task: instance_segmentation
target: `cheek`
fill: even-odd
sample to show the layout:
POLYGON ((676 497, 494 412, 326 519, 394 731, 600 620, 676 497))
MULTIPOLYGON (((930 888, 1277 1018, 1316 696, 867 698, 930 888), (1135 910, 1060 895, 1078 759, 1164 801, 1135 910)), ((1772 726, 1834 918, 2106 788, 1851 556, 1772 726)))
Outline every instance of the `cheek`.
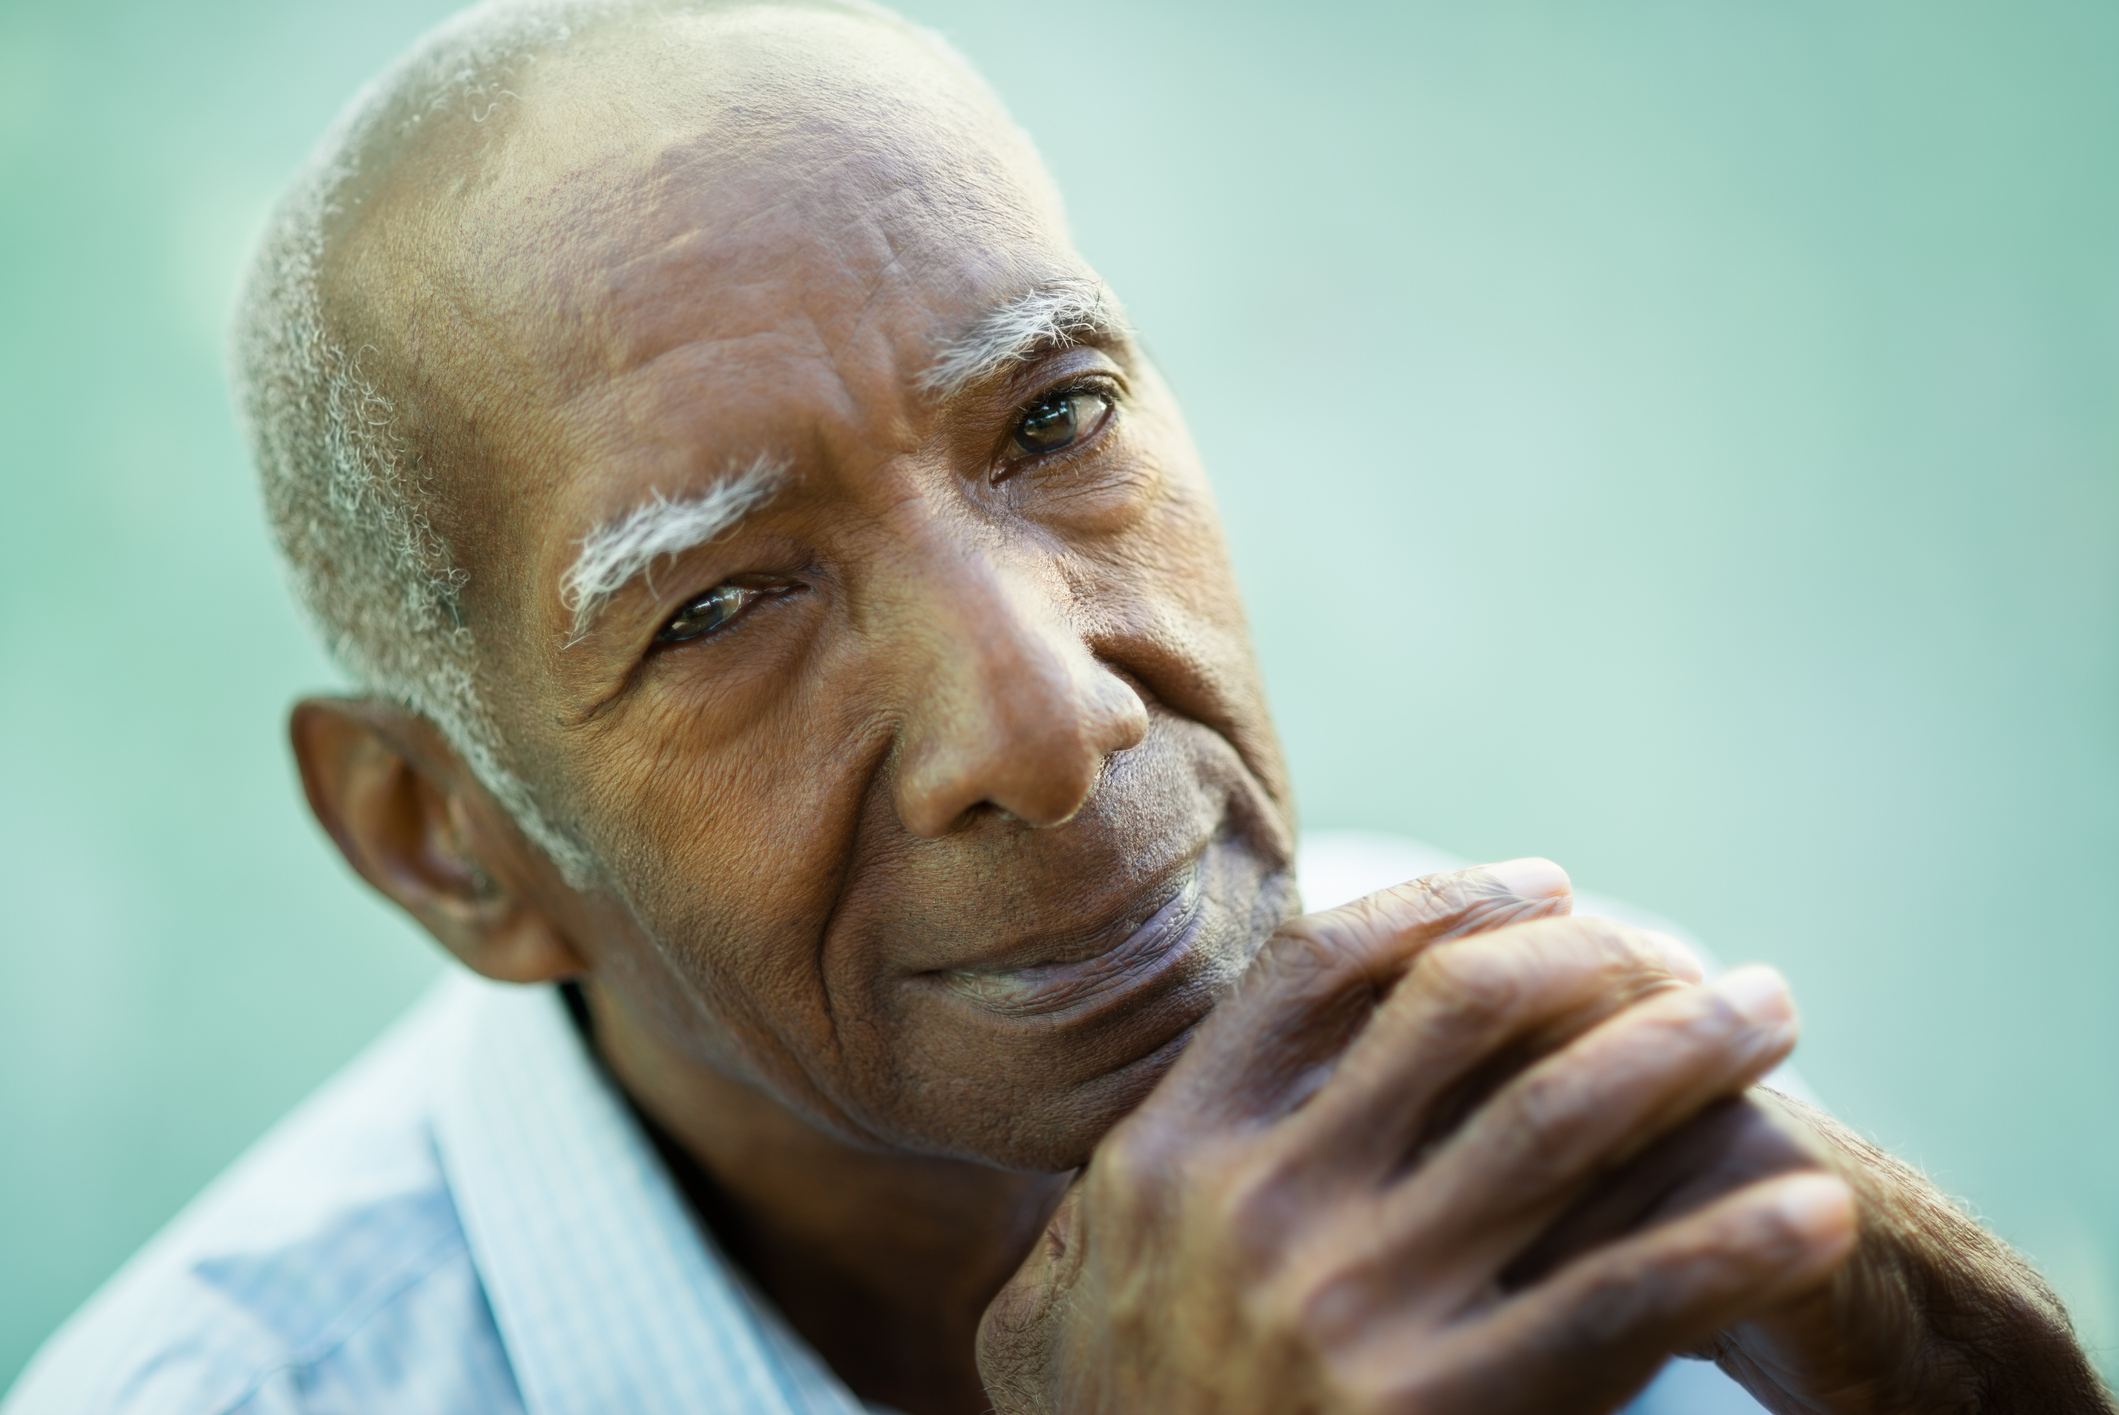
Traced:
POLYGON ((617 713, 568 747, 566 767, 582 831, 611 870, 645 890, 671 889, 679 901, 697 899, 746 916, 767 897, 787 900, 786 882, 760 870, 794 831, 828 829, 846 763, 820 759, 820 742, 848 740, 818 733, 817 704, 805 700, 805 687, 830 609, 830 592, 819 587, 786 601, 763 603, 732 627, 727 637, 668 649, 651 658, 617 713))
POLYGON ((1162 601, 1181 606, 1185 618, 1201 625, 1231 626, 1241 633, 1243 618, 1240 598, 1218 510, 1207 474, 1173 405, 1157 402, 1142 417, 1141 441, 1152 449, 1157 494, 1149 512, 1122 542, 1122 555, 1162 601))
POLYGON ((858 705, 808 701, 793 689, 738 729, 702 713, 664 705, 632 717, 624 740, 607 740, 593 753, 594 786, 587 799, 588 833, 640 925, 671 972, 669 984, 687 989, 739 1050, 753 1054, 767 1037, 824 1033, 831 1016, 818 949, 837 899, 874 768, 888 748, 887 731, 860 720, 858 705))
POLYGON ((1166 470, 1164 495, 1151 518, 1081 579, 1076 598, 1097 617, 1099 654, 1132 673, 1174 713, 1205 725, 1233 745, 1280 815, 1279 833, 1292 835, 1292 806, 1285 768, 1271 720, 1241 598, 1208 484, 1196 461, 1188 457, 1166 470))
POLYGON ((1263 700, 1242 603, 1217 515, 1204 477, 1194 464, 1172 467, 1164 476, 1165 493, 1134 531, 1074 560, 1069 572, 1073 595, 1085 621, 1096 626, 1097 649, 1108 659, 1137 672, 1152 664, 1151 687, 1179 714, 1221 728, 1263 700))

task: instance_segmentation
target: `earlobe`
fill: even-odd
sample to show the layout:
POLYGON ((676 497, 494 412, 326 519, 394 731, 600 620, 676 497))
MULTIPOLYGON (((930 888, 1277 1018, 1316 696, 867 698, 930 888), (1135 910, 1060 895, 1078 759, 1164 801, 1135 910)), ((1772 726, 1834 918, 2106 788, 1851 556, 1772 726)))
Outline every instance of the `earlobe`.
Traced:
POLYGON ((507 831, 479 818, 503 815, 425 718, 397 704, 370 699, 316 699, 299 702, 290 717, 290 737, 310 808, 350 864, 366 882, 411 914, 452 953, 476 971, 504 982, 549 982, 583 973, 581 957, 526 887, 537 863, 507 831))

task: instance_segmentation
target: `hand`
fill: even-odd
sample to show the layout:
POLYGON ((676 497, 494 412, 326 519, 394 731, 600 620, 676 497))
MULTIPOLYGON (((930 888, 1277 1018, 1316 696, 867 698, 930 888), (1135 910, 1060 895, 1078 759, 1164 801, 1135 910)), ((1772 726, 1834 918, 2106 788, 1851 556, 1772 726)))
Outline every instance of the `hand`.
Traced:
POLYGON ((1713 1345, 1720 1364, 1776 1415, 1898 1415, 1902 1412, 1976 1412, 1980 1415, 2110 1415, 2116 1406, 2079 1346, 2060 1302, 2026 1262, 1954 1207, 1924 1177, 1810 1106, 1770 1094, 1762 1098, 1789 1126, 1805 1132, 1858 1194, 1860 1239, 1853 1258, 1823 1283, 1730 1329, 1713 1345))
POLYGON ((1031 1258, 988 1309, 979 1340, 980 1371, 997 1412, 1394 1412, 1558 1415, 1615 1409, 1668 1357, 1823 1285, 1855 1241, 1847 1186, 1814 1170, 1757 1182, 1613 1238, 1635 1214, 1578 1217, 1608 1195, 1610 1175, 1656 1163, 1657 1146, 1780 1061, 1794 1041, 1793 1012, 1772 974, 1748 969, 1713 987, 1651 936, 1604 921, 1565 919, 1565 877, 1545 862, 1527 861, 1423 880, 1284 927, 1152 1095, 1107 1137, 1059 1207, 1031 1258))

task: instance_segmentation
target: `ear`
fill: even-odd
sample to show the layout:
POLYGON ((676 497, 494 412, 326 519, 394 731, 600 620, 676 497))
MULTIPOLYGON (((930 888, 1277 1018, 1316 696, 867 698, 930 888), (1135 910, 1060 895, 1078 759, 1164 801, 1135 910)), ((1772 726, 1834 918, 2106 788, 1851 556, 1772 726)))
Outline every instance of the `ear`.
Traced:
POLYGON ((316 698, 299 702, 290 718, 290 736, 310 808, 359 876, 404 909, 470 968, 496 980, 527 983, 555 981, 584 973, 584 962, 541 899, 562 888, 549 861, 523 838, 507 814, 470 772, 433 724, 416 712, 385 700, 316 698))

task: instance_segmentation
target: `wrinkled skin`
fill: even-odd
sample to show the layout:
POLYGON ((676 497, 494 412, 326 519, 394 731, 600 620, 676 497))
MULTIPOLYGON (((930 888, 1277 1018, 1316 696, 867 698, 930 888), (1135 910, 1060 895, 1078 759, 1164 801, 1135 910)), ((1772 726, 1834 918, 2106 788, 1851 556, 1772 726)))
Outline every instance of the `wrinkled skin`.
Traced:
MULTIPOLYGON (((479 125, 442 116, 375 154, 332 239, 327 307, 426 471, 430 517, 467 576, 461 609, 480 647, 482 688, 513 765, 600 862, 596 879, 573 884, 523 836, 428 722, 387 701, 312 699, 292 731, 311 805, 355 867, 478 971, 515 982, 582 981, 604 1061, 695 1168, 693 1194, 736 1256, 860 1394, 908 1410, 1610 1410, 1675 1349, 1711 1350, 1786 1410, 1950 1409, 1920 1368, 1878 1403, 1929 1337, 1914 1297, 1890 1294, 1852 1338, 1836 1293, 1891 1262, 1945 1263, 1891 1225, 1918 1181, 1736 1097, 1793 1045, 1793 1011, 1770 976, 1739 998, 1645 935, 1566 919, 1565 876, 1536 862, 1438 884, 1349 913, 1294 920, 1289 796, 1205 477, 1167 387, 1123 334, 1047 349, 944 395, 921 377, 989 309, 1053 280, 1088 277, 1038 162, 987 96, 919 40, 875 19, 789 6, 660 19, 590 33, 509 82, 510 102, 479 125), (781 489, 728 533, 659 562, 576 636, 560 588, 584 535, 655 496, 690 497, 761 457, 786 466, 781 489), (1063 448, 1024 450, 1025 416, 1070 389, 1101 410, 1063 448), (662 631, 722 585, 743 607, 710 635, 665 643, 662 631)), ((2019 1284, 1995 1300, 2064 1335, 2064 1322, 2019 1284)))
POLYGON ((470 575, 464 609, 493 651, 490 694, 505 737, 559 816, 574 823, 609 871, 597 918, 572 924, 616 1007, 689 1062, 745 1077, 849 1140, 1051 1170, 1078 1163, 1292 905, 1287 792, 1205 477, 1166 388, 1130 345, 1060 349, 940 404, 918 386, 936 351, 991 305, 1049 280, 1087 275, 1027 154, 931 55, 876 25, 861 28, 900 49, 906 84, 949 83, 878 130, 836 110, 831 89, 857 84, 844 20, 796 14, 667 24, 700 58, 684 89, 657 91, 634 122, 583 124, 579 114, 643 46, 616 42, 536 75, 509 127, 477 134, 489 183, 469 198, 438 205, 417 179, 469 157, 444 137, 399 159, 398 182, 347 231, 339 298, 401 341, 448 398, 400 397, 451 450, 452 495, 436 519, 470 575), (788 488, 711 545, 661 561, 576 640, 558 586, 584 534, 653 497, 694 495, 760 455, 788 462, 788 488), (1198 943, 1145 986, 1083 990, 1062 1009, 996 1011, 951 977, 1107 951, 1197 875, 1207 882, 1198 943), (1118 407, 1081 448, 1036 461, 999 455, 1026 402, 1088 380, 1118 407), (653 641, 674 612, 731 576, 772 591, 713 637, 675 646, 653 641), (776 126, 748 116, 785 106, 789 71, 818 76, 817 122, 776 126), (401 252, 441 223, 454 263, 405 282, 401 252))
POLYGON ((1615 1410, 1671 1351, 1715 1357, 1775 1413, 2106 1410, 2110 1403, 2037 1276, 1914 1175, 1816 1113, 1748 1084, 1787 1053, 1796 1019, 1770 970, 1742 969, 1709 986, 1669 942, 1601 921, 1558 918, 1565 896, 1540 898, 1518 863, 1418 882, 1285 927, 1154 1094, 1108 1136, 1022 1268, 988 1309, 979 1348, 988 1389, 1001 1415, 1048 1411, 1513 1413, 1615 1410), (1849 1187, 1860 1197, 1860 1232, 1850 1231, 1849 1187))

